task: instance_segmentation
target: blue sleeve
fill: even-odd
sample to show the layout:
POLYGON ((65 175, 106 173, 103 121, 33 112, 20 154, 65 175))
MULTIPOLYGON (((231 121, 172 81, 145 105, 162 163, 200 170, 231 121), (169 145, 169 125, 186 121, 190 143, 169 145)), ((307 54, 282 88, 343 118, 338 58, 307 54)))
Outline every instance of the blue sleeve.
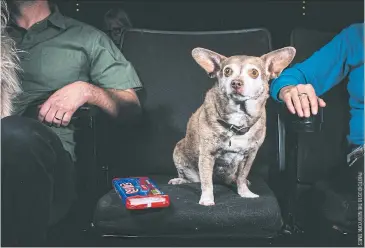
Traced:
POLYGON ((281 100, 277 98, 281 88, 289 85, 308 84, 312 84, 318 97, 323 94, 331 88, 342 81, 346 76, 350 69, 348 61, 349 56, 351 56, 353 40, 357 37, 357 25, 352 25, 342 31, 323 47, 317 51, 310 57, 301 63, 299 63, 283 71, 280 76, 272 81, 270 87, 270 94, 273 99, 280 102, 281 100))

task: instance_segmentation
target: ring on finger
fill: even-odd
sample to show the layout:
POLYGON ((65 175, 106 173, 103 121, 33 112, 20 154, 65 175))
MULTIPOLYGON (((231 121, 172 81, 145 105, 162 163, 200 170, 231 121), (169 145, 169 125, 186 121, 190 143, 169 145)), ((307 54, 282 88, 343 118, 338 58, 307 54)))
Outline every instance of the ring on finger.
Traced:
POLYGON ((54 117, 54 119, 58 121, 58 122, 62 121, 63 117, 64 117, 64 113, 58 112, 57 113, 54 117))
POLYGON ((308 94, 304 92, 303 93, 299 93, 298 96, 299 98, 303 96, 304 95, 308 97, 308 94))
POLYGON ((62 117, 60 118, 56 116, 55 115, 52 125, 58 127, 60 126, 63 118, 62 117))

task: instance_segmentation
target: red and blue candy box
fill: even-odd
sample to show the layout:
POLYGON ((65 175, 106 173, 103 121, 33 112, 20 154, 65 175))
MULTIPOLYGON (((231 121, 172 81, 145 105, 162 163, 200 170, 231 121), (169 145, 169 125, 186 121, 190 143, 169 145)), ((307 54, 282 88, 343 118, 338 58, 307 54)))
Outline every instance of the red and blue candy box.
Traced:
POLYGON ((170 204, 169 196, 165 194, 158 188, 156 183, 148 177, 132 177, 128 178, 116 178, 112 180, 113 187, 121 199, 127 209, 136 209, 159 208, 164 208, 169 206, 170 204))

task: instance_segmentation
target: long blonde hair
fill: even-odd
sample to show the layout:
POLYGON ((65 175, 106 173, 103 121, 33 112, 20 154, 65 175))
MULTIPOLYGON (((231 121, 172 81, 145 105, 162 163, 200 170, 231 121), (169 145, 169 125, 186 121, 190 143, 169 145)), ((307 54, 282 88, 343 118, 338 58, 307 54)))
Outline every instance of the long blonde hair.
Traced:
POLYGON ((15 46, 15 42, 9 37, 6 31, 6 27, 9 19, 9 12, 6 4, 4 0, 1 0, 1 24, 0 28, 1 32, 1 56, 0 65, 1 69, 0 74, 0 85, 1 107, 0 117, 3 118, 12 114, 13 108, 13 100, 21 91, 19 79, 17 73, 20 70, 19 65, 19 59, 17 54, 17 50, 15 46))

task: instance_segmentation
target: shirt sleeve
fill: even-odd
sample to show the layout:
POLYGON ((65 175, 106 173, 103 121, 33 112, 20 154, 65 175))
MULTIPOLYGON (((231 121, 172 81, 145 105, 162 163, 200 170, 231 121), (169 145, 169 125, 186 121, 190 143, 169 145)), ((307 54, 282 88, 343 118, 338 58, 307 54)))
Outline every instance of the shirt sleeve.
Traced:
POLYGON ((128 62, 121 52, 115 45, 109 37, 105 34, 99 34, 98 38, 95 41, 91 53, 91 64, 90 75, 92 83, 102 88, 109 89, 115 89, 120 90, 133 89, 137 90, 143 87, 136 72, 129 60, 128 62))
POLYGON ((353 26, 350 26, 342 31, 323 47, 317 51, 310 57, 301 63, 299 63, 290 68, 284 70, 278 78, 273 80, 270 86, 270 94, 275 101, 281 101, 278 97, 280 90, 284 87, 290 85, 307 84, 311 84, 315 90, 316 94, 319 96, 325 93, 331 88, 342 81, 346 77, 349 72, 350 68, 348 61, 348 59, 351 55, 351 43, 355 35, 353 26))

